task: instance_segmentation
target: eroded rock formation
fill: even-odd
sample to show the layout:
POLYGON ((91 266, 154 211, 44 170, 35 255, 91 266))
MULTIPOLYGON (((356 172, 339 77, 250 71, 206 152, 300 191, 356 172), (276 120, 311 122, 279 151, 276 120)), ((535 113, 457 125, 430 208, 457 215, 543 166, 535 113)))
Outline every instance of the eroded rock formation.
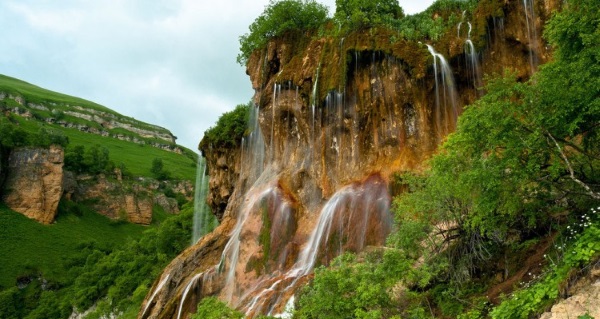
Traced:
POLYGON ((8 161, 7 177, 4 186, 3 200, 9 208, 37 221, 46 224, 53 222, 57 211, 58 204, 63 192, 62 182, 64 154, 62 148, 55 147, 49 149, 31 148, 21 148, 13 150, 10 154, 8 161))
POLYGON ((297 289, 309 279, 314 266, 327 263, 343 251, 360 251, 369 245, 382 245, 391 228, 389 182, 396 172, 419 170, 446 135, 453 131, 463 106, 472 102, 481 94, 474 76, 503 72, 507 67, 524 80, 537 68, 531 61, 544 62, 549 56, 540 36, 542 23, 557 5, 554 1, 535 1, 535 19, 530 19, 529 32, 522 2, 514 1, 482 1, 469 19, 470 30, 468 34, 453 29, 429 47, 416 41, 392 40, 397 34, 384 30, 352 33, 342 38, 311 38, 304 35, 291 35, 271 41, 263 51, 254 53, 248 61, 247 69, 255 94, 249 130, 239 149, 226 150, 208 145, 201 151, 207 155, 210 179, 209 202, 221 220, 221 225, 173 261, 154 284, 140 311, 139 318, 188 318, 202 296, 216 295, 250 316, 280 313, 297 289), (464 46, 468 39, 477 51, 475 60, 482 74, 475 74, 468 65, 464 46))

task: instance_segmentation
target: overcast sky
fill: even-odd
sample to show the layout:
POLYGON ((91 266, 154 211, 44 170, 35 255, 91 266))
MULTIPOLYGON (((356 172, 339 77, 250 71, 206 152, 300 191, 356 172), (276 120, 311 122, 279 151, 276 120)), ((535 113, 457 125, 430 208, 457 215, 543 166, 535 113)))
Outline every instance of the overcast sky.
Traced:
MULTIPOLYGON (((167 128, 178 137, 178 143, 195 151, 204 131, 215 123, 220 114, 250 100, 253 92, 244 68, 236 63, 239 45, 238 37, 248 31, 248 27, 263 11, 269 0, 113 0, 109 1, 85 0, 0 0, 0 73, 17 78, 48 89, 90 100, 108 107, 124 115, 167 128)), ((399 0, 406 13, 420 12, 430 5, 434 0, 399 0)), ((335 7, 335 0, 321 0, 330 10, 331 15, 335 7)))

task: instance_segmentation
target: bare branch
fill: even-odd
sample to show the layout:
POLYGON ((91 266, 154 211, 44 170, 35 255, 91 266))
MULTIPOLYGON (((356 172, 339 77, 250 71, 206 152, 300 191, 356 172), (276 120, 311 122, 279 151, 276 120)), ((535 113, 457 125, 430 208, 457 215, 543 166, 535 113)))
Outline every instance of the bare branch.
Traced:
POLYGON ((599 199, 600 201, 600 194, 595 192, 586 184, 580 180, 576 177, 573 169, 570 162, 560 146, 556 140, 552 135, 551 133, 546 130, 547 131, 545 131, 547 135, 554 143, 558 150, 568 169, 570 174, 570 178, 576 183, 583 187, 587 192, 587 196, 588 195, 595 199, 599 199))

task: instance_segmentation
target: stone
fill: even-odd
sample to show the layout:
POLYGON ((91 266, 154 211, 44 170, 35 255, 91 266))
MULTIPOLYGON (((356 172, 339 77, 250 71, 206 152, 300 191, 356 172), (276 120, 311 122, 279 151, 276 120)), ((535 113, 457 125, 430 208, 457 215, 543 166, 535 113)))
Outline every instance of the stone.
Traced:
POLYGON ((8 172, 4 187, 3 200, 9 208, 41 223, 49 224, 54 221, 57 211, 58 204, 63 192, 63 175, 64 153, 62 148, 53 146, 48 149, 36 148, 19 148, 12 151, 8 160, 8 172))

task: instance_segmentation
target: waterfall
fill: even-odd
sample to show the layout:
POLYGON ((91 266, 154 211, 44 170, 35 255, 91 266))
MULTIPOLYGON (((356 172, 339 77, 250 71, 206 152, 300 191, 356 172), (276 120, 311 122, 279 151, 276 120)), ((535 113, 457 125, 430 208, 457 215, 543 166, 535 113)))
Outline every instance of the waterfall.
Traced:
POLYGON ((536 27, 535 19, 534 0, 523 0, 523 6, 525 17, 526 26, 528 38, 529 56, 531 72, 534 73, 537 69, 539 62, 537 57, 539 46, 536 27))
MULTIPOLYGON (((248 126, 249 133, 243 140, 245 146, 242 150, 242 157, 243 161, 240 162, 241 172, 246 172, 247 177, 246 186, 251 186, 258 178, 262 173, 265 167, 265 144, 263 135, 259 123, 260 111, 258 105, 253 105, 250 112, 248 126)), ((240 173, 240 178, 245 176, 240 173)))
POLYGON ((474 88, 478 94, 478 97, 481 93, 481 90, 483 86, 482 77, 479 65, 479 56, 471 39, 472 24, 469 21, 468 23, 469 28, 467 38, 465 42, 465 48, 466 64, 468 76, 472 81, 474 88))
POLYGON ((180 319, 181 317, 182 312, 184 304, 186 300, 187 295, 192 287, 195 285, 203 274, 204 273, 199 273, 194 276, 189 282, 186 286, 183 293, 181 298, 177 315, 177 319, 180 319))
POLYGON ((164 278, 161 278, 161 279, 158 285, 154 290, 153 294, 151 296, 148 300, 140 317, 143 317, 156 296, 160 291, 166 283, 170 277, 170 274, 163 274, 164 278))
POLYGON ((368 245, 382 245, 391 230, 392 218, 389 210, 391 201, 388 192, 386 183, 378 176, 372 176, 363 182, 347 185, 336 192, 323 206, 320 212, 318 220, 307 242, 301 251, 293 267, 261 291, 257 290, 255 296, 248 303, 246 314, 250 316, 257 311, 271 315, 276 306, 284 305, 288 308, 293 295, 289 296, 289 292, 293 292, 297 287, 300 280, 311 274, 315 266, 322 264, 327 264, 335 257, 347 251, 360 252, 368 245), (270 293, 275 293, 276 302, 265 300, 270 293))
POLYGON ((192 242, 193 245, 206 234, 213 230, 217 223, 215 218, 212 214, 206 202, 206 198, 208 190, 208 185, 209 179, 206 173, 206 162, 201 154, 199 154, 197 163, 196 180, 194 199, 194 212, 193 219, 192 242))
POLYGON ((454 79, 451 68, 443 56, 435 51, 435 50, 432 46, 427 44, 426 46, 433 57, 433 62, 435 82, 435 124, 436 126, 438 139, 440 139, 447 133, 451 132, 454 128, 458 117, 457 96, 454 79), (446 127, 441 126, 443 122, 446 123, 446 127), (439 72, 438 69, 438 59, 439 61, 439 72))

